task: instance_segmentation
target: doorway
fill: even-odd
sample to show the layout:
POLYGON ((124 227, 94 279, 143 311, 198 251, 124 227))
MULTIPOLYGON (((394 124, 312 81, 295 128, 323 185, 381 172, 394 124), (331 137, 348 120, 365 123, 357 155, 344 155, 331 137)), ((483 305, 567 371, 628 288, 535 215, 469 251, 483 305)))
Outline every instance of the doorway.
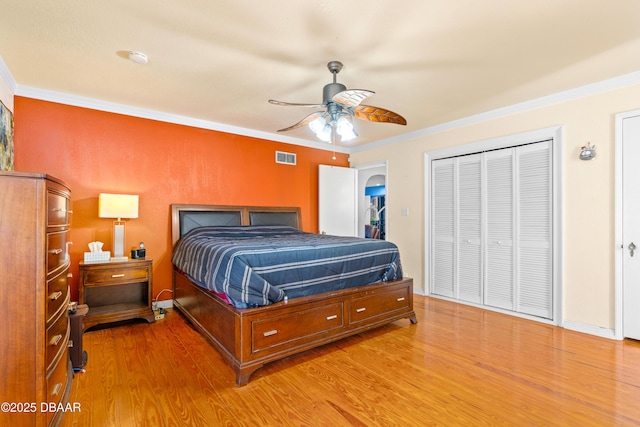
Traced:
POLYGON ((381 162, 376 164, 362 165, 355 168, 358 170, 358 187, 357 191, 358 205, 358 237, 382 239, 386 238, 388 225, 386 219, 387 191, 386 181, 387 171, 387 166, 386 162, 381 162))

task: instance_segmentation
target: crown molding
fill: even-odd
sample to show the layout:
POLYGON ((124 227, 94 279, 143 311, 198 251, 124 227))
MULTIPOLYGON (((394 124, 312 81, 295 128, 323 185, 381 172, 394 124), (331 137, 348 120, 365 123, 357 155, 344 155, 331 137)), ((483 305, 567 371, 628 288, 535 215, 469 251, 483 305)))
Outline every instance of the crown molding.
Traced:
POLYGON ((21 85, 17 84, 0 56, 0 76, 15 95, 74 106, 188 126, 234 134, 323 150, 349 154, 364 151, 474 124, 518 113, 622 88, 640 83, 640 71, 635 72, 519 103, 436 125, 400 135, 353 147, 343 147, 291 137, 199 119, 83 97, 21 85))
POLYGON ((16 91, 16 82, 3 59, 0 55, 0 79, 3 80, 13 95, 16 91))
POLYGON ((15 91, 15 95, 30 98, 84 108, 165 122, 216 131, 279 142, 311 148, 348 154, 350 149, 325 143, 309 141, 297 138, 288 137, 257 130, 233 126, 225 124, 173 114, 115 103, 53 91, 35 88, 18 84, 15 91))
POLYGON ((436 125, 393 137, 351 148, 351 153, 364 151, 412 139, 458 128, 519 113, 581 98, 633 85, 640 84, 640 71, 624 75, 545 96, 478 114, 436 125))

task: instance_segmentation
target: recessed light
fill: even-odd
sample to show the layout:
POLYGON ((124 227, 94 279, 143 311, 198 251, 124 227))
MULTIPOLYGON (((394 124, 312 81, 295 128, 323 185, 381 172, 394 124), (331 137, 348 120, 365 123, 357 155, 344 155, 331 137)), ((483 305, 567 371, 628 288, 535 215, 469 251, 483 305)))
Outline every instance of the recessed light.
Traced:
POLYGON ((143 65, 148 63, 148 60, 147 56, 143 53, 134 51, 130 51, 128 56, 130 60, 134 62, 139 64, 143 64, 143 65))

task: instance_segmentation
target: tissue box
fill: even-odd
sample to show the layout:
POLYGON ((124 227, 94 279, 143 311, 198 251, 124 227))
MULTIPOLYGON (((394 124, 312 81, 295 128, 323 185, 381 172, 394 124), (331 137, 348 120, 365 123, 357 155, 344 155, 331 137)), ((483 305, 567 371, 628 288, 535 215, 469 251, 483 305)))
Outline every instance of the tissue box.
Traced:
POLYGON ((106 262, 110 260, 110 252, 106 251, 102 251, 98 252, 85 252, 84 255, 84 262, 86 263, 97 262, 106 262))

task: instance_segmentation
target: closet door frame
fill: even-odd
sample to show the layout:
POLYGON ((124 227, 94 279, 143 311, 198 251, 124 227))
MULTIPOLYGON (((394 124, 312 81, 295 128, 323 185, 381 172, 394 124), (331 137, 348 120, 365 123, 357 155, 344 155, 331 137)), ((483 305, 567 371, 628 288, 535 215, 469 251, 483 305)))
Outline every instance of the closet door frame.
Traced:
POLYGON ((512 147, 551 139, 552 167, 552 247, 553 254, 552 263, 553 298, 552 319, 546 319, 539 317, 479 304, 455 300, 458 302, 533 320, 556 325, 561 324, 562 314, 562 269, 563 263, 562 234, 562 139, 563 129, 560 125, 528 132, 458 145, 452 147, 429 151, 424 153, 424 226, 425 233, 424 262, 425 267, 424 284, 425 294, 438 298, 449 299, 432 293, 432 273, 434 269, 434 256, 432 249, 433 224, 431 210, 431 179, 432 173, 431 162, 435 160, 485 151, 512 147))

